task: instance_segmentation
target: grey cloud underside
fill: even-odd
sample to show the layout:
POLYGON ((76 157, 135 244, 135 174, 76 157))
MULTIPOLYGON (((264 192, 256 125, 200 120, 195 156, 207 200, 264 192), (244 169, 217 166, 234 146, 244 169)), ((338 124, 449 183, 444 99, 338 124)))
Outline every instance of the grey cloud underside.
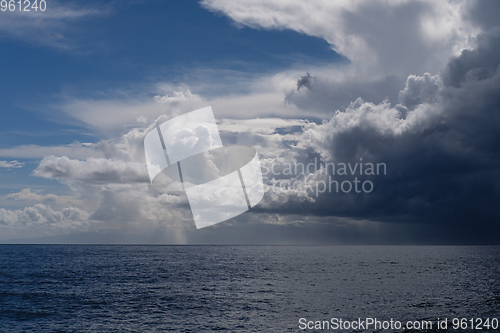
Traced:
POLYGON ((87 184, 131 183, 138 182, 146 182, 149 178, 144 163, 118 160, 107 158, 90 158, 84 161, 72 159, 65 157, 48 156, 43 159, 33 174, 38 177, 58 179, 62 181, 72 182, 73 181, 83 182, 87 184))
POLYGON ((297 83, 297 89, 289 92, 285 98, 285 102, 297 105, 301 109, 313 110, 326 115, 331 112, 337 110, 344 110, 357 98, 378 103, 382 102, 386 97, 390 100, 397 100, 398 92, 405 81, 396 76, 377 77, 369 80, 356 78, 345 80, 335 81, 323 76, 315 76, 309 73, 300 78, 297 83))

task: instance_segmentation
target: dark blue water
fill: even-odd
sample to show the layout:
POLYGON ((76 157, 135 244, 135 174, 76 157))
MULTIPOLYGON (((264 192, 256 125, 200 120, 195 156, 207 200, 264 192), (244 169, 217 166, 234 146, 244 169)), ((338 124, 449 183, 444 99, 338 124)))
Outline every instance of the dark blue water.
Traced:
POLYGON ((500 247, 337 247, 239 246, 108 246, 83 245, 0 245, 0 332, 38 331, 45 332, 204 332, 217 331, 240 332, 301 332, 298 319, 329 320, 333 317, 348 319, 375 317, 380 319, 411 320, 463 317, 500 318, 500 247))

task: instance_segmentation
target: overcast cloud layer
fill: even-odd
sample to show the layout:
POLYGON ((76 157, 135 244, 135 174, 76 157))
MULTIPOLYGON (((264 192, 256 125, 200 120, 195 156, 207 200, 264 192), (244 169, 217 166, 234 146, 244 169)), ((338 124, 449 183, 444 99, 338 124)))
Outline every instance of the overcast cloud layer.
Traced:
MULTIPOLYGON (((206 83, 196 81, 179 85, 168 83, 159 84, 164 93, 151 100, 136 97, 100 99, 65 98, 51 105, 55 111, 79 122, 104 138, 97 144, 74 144, 57 147, 23 146, 0 150, 0 155, 10 160, 0 161, 2 168, 23 168, 16 158, 41 158, 32 176, 60 181, 71 189, 73 196, 50 195, 26 189, 6 197, 2 201, 27 202, 24 209, 0 209, 1 240, 62 235, 69 233, 114 234, 116 241, 189 243, 193 242, 228 243, 399 243, 496 243, 500 225, 500 96, 500 28, 491 13, 499 10, 498 2, 456 1, 315 1, 305 2, 204 0, 201 4, 208 10, 226 15, 236 24, 258 29, 289 29, 325 39, 334 50, 346 57, 348 61, 330 65, 304 66, 273 74, 258 75, 242 83, 242 93, 228 95, 196 93, 197 87, 206 83), (274 164, 279 172, 266 174, 266 185, 276 188, 267 192, 262 202, 248 213, 206 230, 196 232, 186 197, 181 193, 165 193, 150 185, 144 159, 143 138, 156 123, 208 105, 212 105, 224 145, 245 144, 256 147, 264 169, 271 170, 274 164), (298 163, 384 164, 387 172, 376 175, 356 174, 357 180, 373 182, 371 193, 315 192, 323 182, 353 180, 354 176, 319 172, 287 173, 284 167, 298 163)), ((238 83, 238 79, 214 83, 221 86, 238 83)))

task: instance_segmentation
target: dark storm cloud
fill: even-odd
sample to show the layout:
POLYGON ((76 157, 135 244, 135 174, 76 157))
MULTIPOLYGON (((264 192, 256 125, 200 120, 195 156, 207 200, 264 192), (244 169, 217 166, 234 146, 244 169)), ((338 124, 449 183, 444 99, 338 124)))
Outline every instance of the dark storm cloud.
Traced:
MULTIPOLYGON (((393 106, 388 102, 377 104, 369 103, 359 99, 342 112, 338 112, 327 122, 304 130, 305 140, 310 146, 302 151, 302 157, 309 161, 318 156, 324 161, 349 163, 353 165, 363 159, 364 163, 386 163, 388 175, 368 176, 357 176, 361 180, 371 180, 375 187, 373 193, 325 193, 309 200, 293 194, 273 201, 268 192, 267 203, 260 206, 260 211, 274 211, 322 216, 340 216, 401 223, 407 222, 450 226, 448 231, 452 234, 460 230, 463 235, 475 236, 479 239, 500 231, 500 113, 500 28, 478 36, 476 49, 463 51, 460 56, 452 58, 440 76, 409 76, 405 88, 399 94, 400 104, 393 106)), ((350 176, 336 177, 339 182, 354 178, 350 176)))
POLYGON ((297 82, 297 90, 299 90, 303 87, 309 88, 310 90, 312 82, 314 79, 310 73, 306 73, 306 75, 299 78, 297 82))
POLYGON ((479 1, 475 1, 471 3, 471 7, 468 11, 468 18, 476 24, 485 30, 485 31, 493 27, 498 26, 499 22, 500 12, 500 2, 497 0, 481 0, 479 1))
POLYGON ((477 36, 477 47, 472 50, 464 50, 460 56, 452 59, 451 60, 442 74, 444 84, 451 87, 458 88, 462 87, 466 89, 466 85, 470 84, 474 85, 472 89, 476 88, 477 82, 486 80, 498 74, 498 69, 500 54, 500 45, 499 41, 500 27, 495 27, 488 33, 477 36))

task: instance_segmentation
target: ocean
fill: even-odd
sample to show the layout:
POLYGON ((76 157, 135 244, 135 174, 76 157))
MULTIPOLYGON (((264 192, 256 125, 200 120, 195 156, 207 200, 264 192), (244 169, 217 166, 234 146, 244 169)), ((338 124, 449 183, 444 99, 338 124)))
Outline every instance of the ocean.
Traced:
POLYGON ((168 246, 103 245, 0 245, 0 332, 256 332, 446 332, 499 332, 493 325, 500 317, 500 247, 446 246, 168 246), (403 328, 358 327, 367 317, 382 322, 402 322, 403 328), (408 321, 413 323, 432 322, 432 326, 415 329, 405 326, 408 321), (453 329, 453 319, 465 320, 465 329, 453 329), (483 322, 488 318, 488 326, 470 328, 479 319, 483 322), (333 324, 343 320, 344 326, 335 329, 333 324), (437 325, 447 319, 447 328, 437 325))

